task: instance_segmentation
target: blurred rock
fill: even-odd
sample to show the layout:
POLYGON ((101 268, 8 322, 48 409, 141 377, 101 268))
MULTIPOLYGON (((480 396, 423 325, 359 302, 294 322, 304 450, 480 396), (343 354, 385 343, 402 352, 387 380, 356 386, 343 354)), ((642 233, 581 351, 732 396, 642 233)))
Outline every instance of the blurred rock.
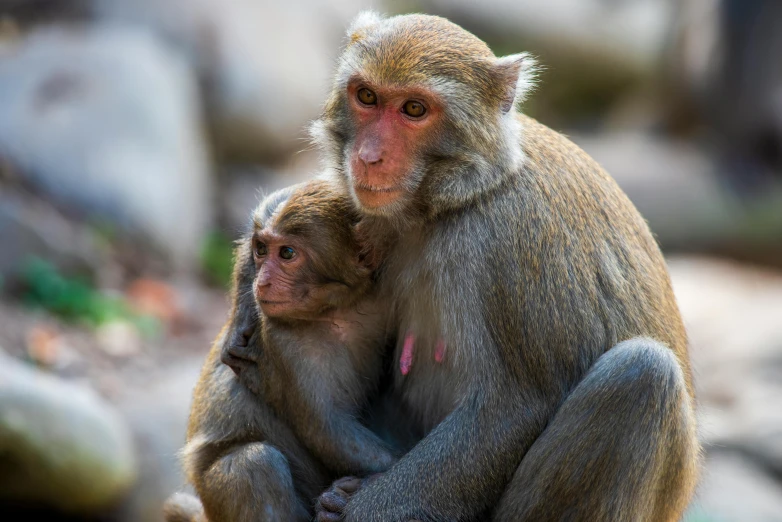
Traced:
POLYGON ((230 172, 223 174, 224 183, 219 204, 221 219, 226 225, 226 231, 233 239, 239 237, 242 232, 246 231, 252 211, 259 204, 267 190, 268 183, 278 177, 276 172, 268 168, 257 166, 230 168, 230 172))
POLYGON ((233 238, 238 238, 239 234, 244 231, 248 223, 251 213, 258 205, 265 195, 288 186, 309 180, 320 171, 319 156, 313 151, 308 151, 304 153, 294 155, 286 164, 273 168, 256 165, 233 165, 224 167, 221 179, 222 190, 219 205, 220 221, 227 226, 226 233, 233 238))
POLYGON ((61 335, 52 327, 45 325, 37 325, 28 332, 27 337, 27 352, 31 360, 40 366, 51 367, 56 366, 64 349, 64 343, 61 335))
POLYGON ((690 336, 692 358, 698 395, 701 437, 708 447, 729 448, 764 464, 768 470, 782 478, 782 393, 782 275, 732 263, 690 258, 674 258, 669 263, 675 292, 690 336))
POLYGON ((130 435, 119 415, 90 389, 65 382, 36 370, 0 353, 0 452, 3 456, 3 465, 0 469, 0 499, 46 506, 67 512, 89 514, 100 512, 117 503, 129 490, 136 478, 136 462, 130 435))
POLYGON ((466 0, 425 0, 423 4, 427 11, 436 11, 450 17, 455 21, 470 20, 472 24, 484 24, 498 33, 521 35, 526 39, 539 40, 544 47, 580 49, 602 60, 618 60, 635 64, 642 68, 648 68, 657 60, 663 50, 672 12, 672 2, 655 0, 616 1, 594 0, 551 0, 544 2, 533 0, 494 0, 490 2, 477 3, 466 0))
POLYGON ((182 313, 178 297, 174 288, 167 282, 160 280, 148 278, 139 278, 132 282, 126 290, 126 297, 131 307, 136 313, 153 317, 166 324, 182 320, 182 313))
POLYGON ((779 59, 782 48, 779 26, 782 16, 782 3, 777 0, 684 0, 678 3, 675 29, 667 60, 669 93, 667 100, 672 127, 678 130, 690 130, 699 125, 707 128, 713 143, 714 153, 719 157, 720 173, 737 192, 751 194, 764 191, 769 181, 782 178, 782 66, 779 59))
POLYGON ((152 28, 183 48, 201 72, 221 152, 235 158, 262 160, 285 157, 288 153, 306 147, 304 128, 309 120, 317 117, 329 85, 333 61, 338 52, 346 24, 365 2, 358 0, 327 1, 323 0, 296 0, 284 2, 260 2, 248 0, 139 0, 95 0, 96 13, 104 20, 141 24, 152 28))
POLYGON ((571 135, 572 139, 598 162, 617 181, 649 223, 653 231, 665 248, 695 241, 703 243, 716 240, 719 236, 731 232, 731 214, 727 199, 711 176, 714 166, 709 158, 688 143, 675 142, 640 132, 624 132, 592 135, 571 135))
POLYGON ((707 521, 730 522, 782 522, 782 486, 750 461, 726 452, 718 452, 707 456, 702 476, 695 499, 684 519, 687 522, 703 522, 707 521))
POLYGON ((743 200, 718 180, 716 162, 695 145, 670 140, 639 132, 625 132, 594 135, 573 135, 572 139, 603 166, 617 181, 647 220, 662 246, 667 250, 706 251, 782 266, 782 183, 749 201, 743 200))
POLYGON ((100 263, 105 259, 102 250, 88 231, 70 222, 49 204, 14 190, 7 184, 0 182, 0 243, 3 247, 0 251, 0 277, 8 287, 16 285, 22 268, 28 260, 34 257, 46 260, 62 270, 72 274, 92 274, 100 269, 100 263))
POLYGON ((182 60, 146 31, 109 27, 79 30, 44 28, 33 32, 0 63, 0 155, 48 194, 88 214, 111 219, 150 238, 180 266, 196 261, 200 241, 212 218, 209 166, 202 135, 197 85, 192 72, 182 60))
POLYGON ((665 115, 671 128, 677 131, 690 130, 703 122, 703 109, 709 100, 706 96, 715 78, 714 69, 720 64, 716 59, 720 46, 720 8, 721 0, 680 0, 676 5, 670 38, 664 58, 662 82, 665 93, 665 115))
MULTIPOLYGON (((422 11, 445 16, 486 40, 499 55, 527 51, 538 57, 542 65, 540 86, 525 104, 527 110, 555 127, 568 126, 591 127, 603 122, 606 112, 628 97, 641 98, 644 103, 652 103, 648 90, 650 80, 658 76, 661 58, 665 51, 674 2, 667 0, 610 1, 604 0, 495 0, 488 2, 476 2, 469 0, 424 0, 420 5, 422 11)), ((643 121, 649 117, 643 113, 643 121)))
POLYGON ((178 456, 185 441, 185 434, 193 388, 199 375, 204 356, 200 354, 171 362, 170 366, 157 366, 148 372, 144 384, 127 389, 118 400, 118 406, 130 424, 140 455, 139 478, 134 489, 116 517, 120 520, 130 522, 162 522, 162 505, 167 497, 182 488, 185 482, 178 456))
POLYGON ((12 16, 14 20, 24 26, 65 21, 78 21, 88 16, 89 0, 0 0, 0 12, 12 16))
POLYGON ((138 329, 131 323, 124 321, 112 321, 96 328, 96 337, 100 347, 107 353, 115 357, 129 357, 138 354, 141 350, 141 340, 138 329))

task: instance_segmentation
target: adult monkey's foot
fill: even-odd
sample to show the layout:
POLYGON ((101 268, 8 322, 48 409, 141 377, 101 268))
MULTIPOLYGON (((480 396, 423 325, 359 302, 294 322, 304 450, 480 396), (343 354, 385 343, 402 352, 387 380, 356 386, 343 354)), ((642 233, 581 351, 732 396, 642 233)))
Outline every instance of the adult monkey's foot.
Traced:
POLYGON ((343 519, 344 515, 344 510, 350 498, 362 488, 373 481, 382 474, 378 473, 362 478, 350 476, 341 478, 332 483, 329 489, 320 495, 316 505, 316 522, 337 522, 343 519))
POLYGON ((351 497, 364 486, 365 483, 378 475, 373 475, 364 479, 351 476, 341 478, 337 480, 324 492, 319 496, 316 506, 316 522, 337 522, 343 519, 345 506, 351 497))
MULTIPOLYGON (((337 522, 342 520, 344 516, 344 510, 351 497, 363 487, 378 478, 381 474, 374 474, 362 479, 357 477, 349 476, 336 480, 330 487, 330 488, 320 495, 316 505, 316 522, 337 522)), ((421 522, 416 520, 411 520, 407 522, 421 522)))

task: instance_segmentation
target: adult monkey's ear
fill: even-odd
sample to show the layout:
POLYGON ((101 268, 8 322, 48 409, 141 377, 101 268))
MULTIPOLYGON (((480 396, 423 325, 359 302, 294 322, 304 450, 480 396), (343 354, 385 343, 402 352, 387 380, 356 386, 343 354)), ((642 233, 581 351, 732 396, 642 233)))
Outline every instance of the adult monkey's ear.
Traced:
POLYGON ((500 84, 502 90, 501 109, 503 114, 510 112, 514 107, 523 102, 527 95, 535 85, 537 78, 537 61, 527 53, 519 53, 502 57, 496 59, 494 66, 495 77, 500 84))
POLYGON ((382 21, 382 16, 376 12, 368 10, 360 12, 354 19, 347 30, 348 44, 349 45, 364 38, 368 29, 382 21))

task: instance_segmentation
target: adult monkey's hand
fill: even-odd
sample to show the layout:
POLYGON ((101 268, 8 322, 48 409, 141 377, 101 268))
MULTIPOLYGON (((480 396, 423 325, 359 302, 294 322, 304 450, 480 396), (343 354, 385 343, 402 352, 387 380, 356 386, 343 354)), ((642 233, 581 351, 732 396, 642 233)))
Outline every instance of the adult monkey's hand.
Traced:
POLYGON ((347 521, 472 520, 493 511, 493 520, 676 520, 682 515, 695 486, 698 456, 686 338, 663 258, 644 220, 614 182, 592 159, 562 136, 518 113, 516 108, 533 81, 533 60, 522 54, 498 58, 476 37, 440 17, 412 15, 383 19, 369 12, 354 21, 322 118, 312 127, 332 169, 363 215, 361 230, 382 240, 395 237, 379 280, 397 309, 399 343, 396 350, 395 395, 405 407, 405 419, 428 435, 384 475, 355 493, 344 508, 347 521), (407 341, 409 332, 416 332, 415 350, 407 341))

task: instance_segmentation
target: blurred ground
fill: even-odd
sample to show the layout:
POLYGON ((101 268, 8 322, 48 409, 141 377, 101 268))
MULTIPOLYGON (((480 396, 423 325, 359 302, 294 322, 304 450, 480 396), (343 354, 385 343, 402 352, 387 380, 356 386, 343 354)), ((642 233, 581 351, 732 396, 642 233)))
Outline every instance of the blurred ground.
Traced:
POLYGON ((261 193, 306 179, 318 170, 317 154, 309 147, 304 128, 318 114, 346 25, 360 9, 370 6, 387 13, 420 11, 447 16, 487 41, 498 55, 528 50, 544 64, 540 85, 524 111, 568 135, 608 169, 647 218, 668 257, 677 296, 691 337, 705 453, 704 476, 688 522, 782 521, 782 233, 782 9, 776 0, 525 0, 388 2, 295 0, 281 4, 243 0, 0 0, 0 519, 24 519, 40 513, 52 520, 157 521, 162 500, 183 484, 175 456, 183 441, 191 391, 205 354, 228 313, 225 285, 231 265, 231 245, 261 193))

